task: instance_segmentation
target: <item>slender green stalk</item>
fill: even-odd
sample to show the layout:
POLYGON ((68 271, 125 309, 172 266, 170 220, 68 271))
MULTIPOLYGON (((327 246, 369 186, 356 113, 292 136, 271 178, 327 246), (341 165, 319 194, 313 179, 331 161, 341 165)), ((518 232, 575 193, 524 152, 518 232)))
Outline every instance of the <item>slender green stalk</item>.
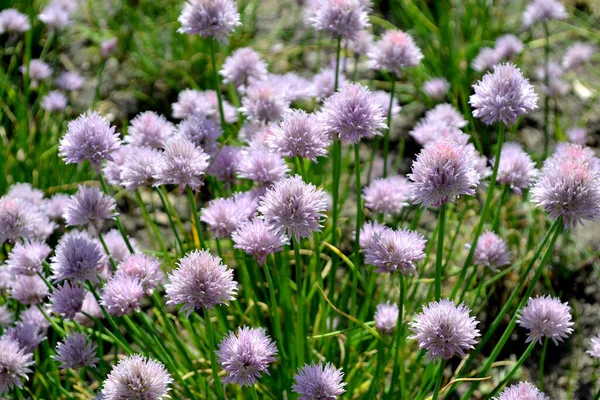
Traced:
MULTIPOLYGON (((385 394, 385 382, 380 383, 381 378, 381 374, 384 368, 385 360, 385 346, 383 342, 379 341, 377 347, 377 361, 376 370, 370 385, 368 394, 366 398, 371 399, 376 398, 376 392, 381 389, 382 389, 385 394)), ((390 388, 390 394, 392 391, 390 388)))
MULTIPOLYGON (((126 245, 130 253, 133 254, 134 250, 130 242, 127 234, 118 215, 115 215, 115 221, 118 229, 121 234, 126 245)), ((107 185, 102 174, 98 174, 99 179, 102 189, 103 190, 105 194, 110 196, 109 190, 107 185)))
POLYGON ((148 224, 152 230, 159 244, 161 251, 167 256, 167 250, 162 239, 162 235, 160 233, 156 224, 152 219, 149 211, 146 205, 141 196, 139 189, 136 189, 135 192, 136 199, 140 208, 142 214, 146 220, 148 224))
POLYGON ((359 148, 360 144, 356 143, 354 146, 356 192, 356 219, 355 238, 354 247, 355 261, 354 263, 355 267, 353 271, 352 282, 351 307, 350 315, 356 315, 357 299, 357 293, 358 275, 360 272, 361 256, 360 251, 360 231, 362 224, 361 184, 361 176, 359 148))
MULTIPOLYGON (((462 286, 468 269, 472 261, 477 243, 482 231, 487 218, 493 197, 500 160, 505 134, 505 125, 500 122, 494 165, 484 205, 480 217, 479 222, 475 230, 472 243, 460 274, 450 297, 454 298, 462 286)), ((466 290, 466 288, 461 295, 461 301, 466 290)))
POLYGON ((251 387, 251 391, 252 399, 254 400, 258 400, 257 390, 256 389, 256 385, 252 385, 251 387))
POLYGON ((302 262, 300 254, 300 242, 294 239, 294 246, 295 268, 296 272, 297 302, 298 326, 296 334, 296 348, 298 360, 298 368, 304 365, 305 334, 304 317, 304 310, 305 302, 302 281, 302 262))
POLYGON ((395 90, 396 78, 392 73, 392 83, 390 95, 390 99, 387 116, 387 128, 384 135, 384 142, 383 165, 383 178, 387 177, 388 160, 389 146, 389 138, 391 129, 392 113, 393 102, 395 90))
POLYGON ((510 185, 506 184, 503 187, 502 191, 501 196, 498 203, 496 212, 492 226, 492 231, 497 232, 499 225, 501 213, 502 206, 503 206, 507 196, 510 189, 510 185))
POLYGON ((107 60, 103 59, 98 70, 96 77, 96 85, 94 93, 93 105, 95 105, 97 102, 99 98, 100 89, 101 85, 103 72, 105 68, 106 61, 107 60))
MULTIPOLYGON (((501 382, 497 385, 487 397, 491 398, 503 388, 511 379, 518 369, 522 366, 525 361, 531 354, 537 342, 533 340, 529 345, 526 350, 513 367, 505 376, 501 382)), ((543 387, 541 387, 540 390, 543 391, 543 387)), ((547 338, 546 341, 547 344, 547 338)))
POLYGON ((226 125, 221 93, 220 88, 217 66, 216 61, 216 52, 218 45, 217 40, 214 38, 210 40, 211 42, 210 48, 211 54, 211 60, 213 68, 212 72, 214 84, 214 89, 217 95, 219 112, 220 119, 221 123, 221 127, 225 130, 226 125))
POLYGON ((106 254, 108 255, 109 261, 114 272, 115 270, 116 272, 117 266, 104 239, 103 235, 99 232, 98 237, 101 243, 106 254))
POLYGON ((435 279, 435 299, 436 301, 440 300, 441 296, 442 266, 443 268, 443 242, 444 242, 446 211, 447 205, 443 204, 440 208, 438 223, 439 224, 437 246, 436 258, 435 279))
POLYGON ((336 92, 338 88, 339 80, 339 70, 340 64, 341 46, 341 42, 342 38, 340 34, 337 39, 336 60, 335 76, 334 83, 334 92, 336 92))
POLYGON ((548 154, 549 144, 549 111, 550 107, 549 100, 550 100, 548 91, 549 85, 549 56, 550 52, 549 33, 548 25, 547 21, 544 21, 543 24, 545 35, 544 58, 544 82, 546 93, 545 91, 544 104, 544 139, 543 156, 542 160, 545 160, 548 154))
POLYGON ((396 398, 396 394, 401 398, 405 393, 404 366, 404 359, 402 359, 401 350, 403 348, 404 340, 404 334, 403 315, 405 296, 405 279, 403 274, 399 273, 399 286, 400 290, 398 306, 399 311, 395 333, 395 343, 394 366, 392 372, 392 376, 390 389, 388 393, 388 399, 396 398), (400 387, 400 391, 398 394, 394 392, 393 388, 396 381, 399 381, 400 387))
POLYGON ((203 249, 205 248, 203 240, 202 229, 197 209, 197 206, 194 195, 190 187, 188 185, 187 192, 188 198, 192 212, 197 235, 199 240, 200 248, 203 249))
POLYGON ((165 196, 160 187, 155 190, 159 196, 164 210, 166 214, 179 247, 180 251, 180 255, 186 254, 177 229, 171 215, 170 209, 166 201, 165 196))
POLYGON ((352 77, 352 79, 355 83, 357 80, 358 74, 358 70, 359 56, 355 54, 354 59, 353 72, 352 77))
POLYGON ((283 359, 288 358, 285 352, 283 336, 281 329, 281 325, 278 307, 275 292, 275 288, 267 265, 266 264, 262 266, 268 285, 269 292, 271 303, 271 308, 273 313, 274 323, 273 322, 276 337, 281 355, 283 359))
POLYGON ((440 363, 433 394, 432 396, 432 400, 437 400, 440 391, 444 376, 444 372, 446 363, 447 362, 443 359, 440 363))
POLYGON ((539 390, 543 392, 544 392, 544 369, 545 359, 547 348, 548 342, 548 338, 547 336, 544 340, 543 345, 542 352, 539 364, 539 390))
POLYGON ((215 334, 213 325, 210 317, 210 313, 208 309, 203 309, 204 318, 207 330, 209 359, 210 361, 212 373, 214 381, 214 385, 216 390, 218 399, 224 399, 224 393, 223 389, 218 373, 217 368, 217 364, 215 350, 215 334))

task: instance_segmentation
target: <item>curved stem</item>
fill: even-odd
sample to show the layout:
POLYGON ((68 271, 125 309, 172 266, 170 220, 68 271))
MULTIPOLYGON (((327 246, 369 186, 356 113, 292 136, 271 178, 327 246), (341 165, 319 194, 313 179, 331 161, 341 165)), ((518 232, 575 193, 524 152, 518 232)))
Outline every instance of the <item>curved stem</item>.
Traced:
MULTIPOLYGON (((495 157, 492 175, 491 176, 488 190, 485 201, 478 224, 475 231, 472 243, 457 282, 450 297, 454 298, 462 286, 468 269, 472 261, 477 243, 482 231, 487 218, 491 202, 492 202, 501 155, 505 134, 505 125, 501 123, 499 126, 499 130, 495 157)), ((464 288, 459 301, 462 301, 467 288, 464 288)))
POLYGON ((440 300, 441 296, 441 283, 442 277, 443 255, 443 243, 445 227, 445 220, 447 204, 443 204, 440 208, 439 221, 438 219, 439 226, 438 233, 437 250, 436 257, 435 280, 435 299, 436 301, 440 300))
POLYGON ((216 358, 215 351, 215 337, 214 328, 211 321, 210 316, 209 310, 203 309, 204 318, 206 326, 209 347, 208 348, 209 356, 214 383, 217 393, 217 398, 222 399, 224 398, 224 394, 222 385, 220 379, 218 375, 216 358))
POLYGON ((390 99, 387 116, 387 128, 385 132, 384 141, 383 167, 383 178, 387 177, 388 158, 389 148, 389 137, 391 129, 392 111, 396 80, 393 75, 392 85, 390 95, 390 99))
MULTIPOLYGON (((494 389, 487 397, 491 398, 508 383, 517 370, 521 367, 524 362, 531 354, 535 346, 536 342, 532 341, 529 345, 526 350, 511 370, 507 373, 503 379, 494 389)), ((545 343, 547 343, 547 339, 546 337, 545 343)), ((541 387, 540 390, 544 390, 541 387)))

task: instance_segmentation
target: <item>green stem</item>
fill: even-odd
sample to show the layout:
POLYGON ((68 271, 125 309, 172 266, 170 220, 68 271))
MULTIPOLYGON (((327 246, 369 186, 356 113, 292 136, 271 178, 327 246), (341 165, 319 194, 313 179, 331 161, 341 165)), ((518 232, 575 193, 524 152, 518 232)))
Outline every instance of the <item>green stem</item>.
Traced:
MULTIPOLYGON (((468 269, 472 261, 479 237, 480 236, 487 218, 489 210, 493 197, 500 160, 505 134, 505 125, 501 123, 499 126, 499 130, 494 164, 488 190, 485 201, 478 224, 475 231, 472 243, 457 282, 450 297, 454 298, 462 286, 468 269)), ((465 288, 461 295, 461 301, 466 290, 465 288)))
POLYGON ((251 391, 252 399, 254 400, 258 400, 258 397, 256 389, 256 385, 252 385, 251 387, 251 391))
POLYGON ((283 335, 281 329, 281 325, 278 307, 275 292, 275 287, 272 280, 268 267, 265 263, 262 267, 268 284, 269 293, 271 302, 271 307, 273 312, 274 322, 274 327, 275 333, 280 350, 282 358, 287 358, 284 348, 284 344, 283 335))
POLYGON ((443 360, 440 363, 440 365, 437 376, 433 394, 432 399, 433 400, 437 400, 441 387, 442 381, 443 383, 444 371, 446 362, 447 361, 443 360))
POLYGON ((224 131, 226 126, 224 111, 223 107, 219 81, 216 60, 216 50, 218 45, 217 40, 213 38, 211 41, 210 49, 211 53, 211 58, 213 69, 213 74, 214 88, 217 95, 219 112, 221 124, 224 131))
POLYGON ((302 367, 304 364, 305 335, 304 326, 304 297, 302 281, 302 262, 300 254, 300 243, 294 238, 294 252, 296 276, 297 298, 298 328, 296 335, 296 348, 298 360, 298 367, 302 367))
POLYGON ((396 80, 394 75, 392 77, 392 85, 390 95, 390 99, 387 116, 387 128, 385 132, 384 141, 383 166, 383 178, 387 177, 388 158, 389 148, 389 138, 391 129, 392 111, 396 80))
MULTIPOLYGON (((377 347, 377 361, 376 370, 370 385, 369 390, 367 397, 368 399, 372 399, 376 398, 375 393, 381 389, 385 392, 385 382, 382 382, 383 388, 380 387, 381 372, 383 371, 385 362, 385 346, 383 342, 379 341, 377 347)), ((392 391, 390 388, 390 394, 392 391)))
MULTIPOLYGON (((507 373, 503 379, 494 389, 487 397, 491 398, 509 382, 518 369, 522 366, 525 361, 531 354, 535 346, 536 341, 532 341, 529 345, 526 350, 511 370, 507 373)), ((543 391, 543 387, 539 389, 543 391)), ((547 337, 545 341, 547 344, 547 337)))
POLYGON ((178 244, 180 251, 180 255, 186 254, 182 243, 177 229, 171 215, 170 209, 166 201, 165 196, 161 189, 157 187, 156 191, 160 198, 162 205, 167 216, 176 240, 178 244))
POLYGON ((443 265, 443 245, 445 226, 446 211, 447 205, 443 204, 440 208, 439 218, 438 222, 439 224, 437 246, 436 260, 435 277, 435 299, 436 301, 440 300, 441 296, 442 267, 443 265))
MULTIPOLYGON (((332 148, 332 186, 331 190, 332 196, 332 220, 331 243, 333 246, 337 246, 337 238, 338 234, 337 229, 337 225, 339 205, 339 186, 341 170, 341 144, 340 140, 334 140, 332 148)), ((335 289, 335 284, 338 262, 338 257, 334 257, 332 264, 331 271, 329 275, 329 286, 333 292, 335 289)))
POLYGON ((98 70, 96 78, 97 80, 95 89, 94 94, 93 105, 95 105, 98 101, 101 84, 103 72, 105 68, 106 61, 107 60, 103 59, 98 70))
POLYGON ((136 199, 140 208, 142 214, 151 228, 159 244, 161 250, 165 255, 168 258, 167 250, 162 239, 162 236, 156 224, 152 219, 149 211, 146 205, 141 196, 139 189, 136 189, 135 192, 136 199))
POLYGON ((111 255, 110 251, 101 233, 98 233, 98 237, 103 247, 103 248, 109 259, 109 261, 112 267, 113 271, 115 271, 117 270, 117 266, 114 260, 111 255))
POLYGON ((218 373, 217 368, 217 364, 215 350, 215 335, 214 328, 212 322, 210 318, 210 313, 208 309, 203 309, 204 318, 206 326, 209 346, 208 348, 209 356, 214 383, 217 393, 217 398, 222 399, 224 398, 224 394, 223 389, 218 373))
POLYGON ((395 333, 395 345, 394 366, 392 372, 392 376, 390 389, 388 393, 388 398, 390 399, 394 398, 397 394, 393 392, 394 383, 398 380, 400 384, 400 391, 398 395, 400 399, 405 392, 404 369, 404 361, 401 357, 401 349, 403 348, 404 336, 403 315, 405 295, 405 279, 403 274, 399 273, 399 285, 400 289, 398 307, 399 311, 398 316, 395 333), (399 373, 399 380, 397 377, 399 373))
POLYGON ((548 342, 548 338, 547 336, 544 340, 543 345, 542 352, 539 364, 539 390, 543 392, 544 392, 544 369, 545 359, 548 342))
MULTIPOLYGON (((115 221, 118 229, 121 234, 126 245, 130 253, 132 254, 135 252, 130 242, 127 234, 118 215, 115 216, 115 221)), ((110 196, 109 190, 107 185, 102 174, 98 174, 99 179, 101 186, 103 190, 106 195, 110 196)))
POLYGON ((550 52, 549 33, 548 24, 545 20, 543 24, 545 35, 544 58, 544 83, 546 91, 544 101, 544 141, 543 156, 542 160, 545 160, 548 154, 549 146, 549 110, 550 106, 549 101, 550 100, 548 91, 549 85, 549 56, 550 52))
POLYGON ((361 255, 359 251, 360 247, 359 243, 360 239, 360 231, 362 223, 361 187, 361 177, 359 149, 360 145, 361 144, 357 143, 354 146, 356 192, 356 224, 354 248, 355 258, 355 267, 353 271, 352 284, 352 289, 350 315, 356 315, 357 299, 357 293, 358 275, 360 272, 361 255))
POLYGON ((501 196, 498 203, 496 212, 492 226, 492 231, 497 232, 499 225, 501 213, 502 206, 503 206, 507 196, 510 189, 510 185, 506 184, 505 184, 502 191, 501 196))
POLYGON ((334 85, 334 93, 337 92, 339 80, 339 70, 340 62, 341 46, 341 42, 342 38, 340 34, 337 39, 336 60, 335 76, 334 85))
POLYGON ((201 225, 197 209, 197 206, 194 195, 190 187, 188 185, 187 192, 188 198, 192 212, 196 229, 197 235, 199 240, 200 248, 203 249, 205 248, 203 240, 202 231, 201 225))

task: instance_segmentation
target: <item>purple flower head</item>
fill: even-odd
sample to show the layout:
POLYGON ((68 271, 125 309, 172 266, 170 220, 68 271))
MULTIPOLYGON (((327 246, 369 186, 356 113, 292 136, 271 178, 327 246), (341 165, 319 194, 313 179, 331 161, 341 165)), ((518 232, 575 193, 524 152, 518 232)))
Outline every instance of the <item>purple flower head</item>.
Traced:
POLYGON ((475 168, 475 160, 472 152, 467 147, 449 139, 440 139, 426 145, 412 165, 412 173, 408 175, 411 181, 410 196, 415 204, 421 204, 425 206, 441 206, 449 201, 453 201, 461 195, 474 195, 475 189, 481 179, 475 168))
POLYGON ((180 136, 175 136, 166 142, 164 151, 160 158, 157 160, 156 173, 155 177, 156 181, 154 186, 165 184, 173 184, 179 186, 179 192, 182 193, 188 185, 195 192, 203 185, 201 177, 206 171, 209 164, 209 156, 202 149, 197 147, 190 141, 180 136))
POLYGON ((68 334, 63 342, 59 342, 56 347, 56 354, 53 358, 60 363, 60 369, 77 369, 85 367, 95 367, 99 360, 96 356, 96 352, 97 346, 87 339, 86 335, 78 332, 68 334))
POLYGON ((482 72, 490 70, 496 66, 502 60, 500 52, 496 48, 482 47, 479 52, 475 59, 472 61, 471 66, 474 70, 478 72, 482 72))
POLYGON ((506 124, 512 124, 516 120, 518 116, 534 110, 538 106, 536 105, 538 97, 529 81, 524 78, 520 70, 512 64, 508 63, 504 63, 494 67, 494 73, 488 73, 474 86, 475 94, 470 97, 470 104, 474 108, 473 116, 480 119, 485 123, 489 125, 500 121, 506 124))
POLYGON ((28 241, 23 243, 17 242, 9 254, 8 259, 6 263, 7 267, 11 268, 11 272, 16 275, 27 275, 31 276, 43 270, 42 262, 47 258, 51 251, 50 247, 44 243, 39 241, 28 241))
POLYGON ((369 246, 364 249, 365 259, 366 264, 377 266, 376 272, 383 273, 401 272, 404 275, 417 275, 414 263, 425 258, 424 250, 426 242, 425 238, 417 232, 404 229, 400 230, 384 229, 378 234, 374 234, 369 246))
POLYGON ((44 23, 48 27, 52 29, 59 30, 63 29, 68 26, 71 21, 71 13, 67 10, 59 3, 50 2, 41 12, 38 16, 38 19, 44 23))
MULTIPOLYGON (((121 233, 116 229, 112 229, 104 235, 104 240, 112 258, 118 264, 131 254, 121 233)), ((130 243, 134 250, 134 251, 138 251, 138 248, 135 239, 128 237, 130 243)))
POLYGON ((111 371, 104 382, 101 393, 103 400, 141 399, 146 400, 156 400, 168 398, 169 385, 173 380, 163 364, 157 361, 145 357, 137 354, 123 358, 111 371))
POLYGON ((174 118, 181 119, 187 118, 197 113, 204 106, 205 100, 203 93, 196 90, 190 89, 185 89, 178 94, 178 101, 172 104, 173 116, 174 118))
POLYGON ((178 32, 191 35, 196 34, 206 38, 214 38, 221 42, 227 43, 227 37, 234 31, 237 26, 241 25, 240 18, 235 2, 231 0, 190 0, 185 3, 183 10, 178 19, 182 25, 178 32))
POLYGON ((269 74, 267 78, 268 81, 275 85, 277 91, 281 92, 286 98, 290 102, 298 100, 308 100, 311 98, 312 88, 311 82, 306 78, 299 75, 294 72, 289 72, 283 75, 273 74, 269 74))
POLYGON ((369 89, 359 84, 350 84, 345 86, 325 101, 320 115, 320 119, 326 131, 335 138, 338 138, 352 144, 357 143, 363 138, 371 138, 376 135, 382 135, 381 130, 386 129, 384 112, 378 102, 374 101, 373 97, 369 89))
POLYGON ((240 214, 242 215, 243 220, 249 220, 254 218, 257 214, 257 210, 259 201, 259 197, 264 193, 264 189, 261 188, 257 190, 253 190, 245 192, 240 192, 234 193, 233 198, 236 205, 239 209, 240 214))
POLYGON ((314 231, 320 231, 321 223, 325 217, 326 203, 323 191, 310 184, 305 183, 299 174, 276 182, 273 187, 268 189, 260 202, 258 210, 262 215, 267 226, 279 233, 285 233, 299 242, 303 238, 311 236, 314 231))
POLYGON ((584 65, 589 62, 592 58, 594 54, 595 49, 591 44, 585 43, 575 43, 569 47, 563 57, 562 65, 565 70, 574 70, 584 65))
POLYGON ((217 180, 229 183, 234 182, 242 155, 242 149, 238 147, 224 145, 216 153, 213 160, 208 169, 208 174, 215 177, 217 180))
POLYGON ((584 146, 586 144, 587 140, 587 130, 586 128, 578 127, 575 127, 568 129, 566 133, 568 137, 570 142, 576 144, 584 146))
POLYGON ((97 301, 94 296, 91 292, 87 292, 84 299, 81 311, 75 315, 74 319, 78 324, 86 326, 93 326, 94 322, 87 317, 87 315, 97 319, 102 317, 103 315, 102 311, 97 301))
POLYGON ((276 360, 277 349, 274 342, 267 336, 265 328, 250 328, 245 326, 238 329, 238 334, 231 332, 222 340, 216 353, 218 357, 218 362, 227 374, 223 380, 224 383, 233 383, 243 386, 252 386, 259 380, 263 373, 269 374, 268 369, 269 364, 276 360))
POLYGON ((206 153, 212 156, 217 152, 219 146, 218 139, 222 134, 223 132, 219 124, 212 119, 200 114, 196 114, 182 121, 177 127, 177 134, 192 142, 195 146, 201 148, 206 153))
POLYGON ((495 271, 497 271, 499 267, 509 264, 511 255, 506 243, 503 239, 491 231, 484 232, 478 240, 474 255, 474 261, 475 265, 486 266, 495 271))
POLYGON ((300 368, 298 372, 294 377, 296 383, 292 385, 292 391, 299 394, 299 400, 334 400, 345 392, 344 386, 347 384, 343 380, 344 372, 340 369, 336 369, 334 365, 327 362, 324 366, 322 362, 315 364, 314 362, 309 365, 307 364, 300 368))
POLYGON ((16 341, 23 350, 27 353, 33 353, 42 341, 46 339, 45 333, 36 326, 22 323, 18 323, 18 324, 6 330, 4 335, 16 341))
POLYGON ((410 35, 400 30, 387 30, 381 39, 376 43, 368 54, 370 60, 369 67, 378 70, 383 69, 398 76, 400 76, 405 68, 418 66, 423 57, 423 54, 410 35))
POLYGON ((128 134, 125 138, 125 141, 133 146, 140 147, 163 148, 165 143, 173 134, 175 130, 174 125, 163 116, 151 111, 147 111, 139 114, 131 121, 128 130, 128 134))
POLYGON ((470 137, 459 129, 448 124, 440 120, 434 120, 427 118, 423 118, 409 133, 415 140, 418 143, 424 146, 429 143, 434 142, 442 138, 454 141, 462 145, 466 145, 470 137))
POLYGON ((507 387, 501 391, 498 397, 494 397, 493 400, 550 400, 546 395, 531 384, 527 382, 520 382, 520 383, 507 387))
POLYGON ((44 222, 45 217, 40 212, 38 207, 26 200, 7 195, 0 198, 0 244, 9 241, 15 243, 21 238, 26 239, 36 239, 39 235, 39 228, 44 222))
POLYGON ((0 393, 6 393, 10 391, 15 387, 22 388, 22 378, 27 378, 27 374, 32 372, 29 367, 33 365, 33 354, 24 350, 16 340, 5 335, 0 337, 0 393))
POLYGON ((525 47, 522 41, 513 34, 507 34, 502 36, 497 39, 495 45, 495 49, 497 53, 501 60, 508 60, 515 57, 521 53, 525 47))
POLYGON ((117 268, 116 276, 122 275, 126 275, 138 278, 143 288, 146 295, 151 295, 159 282, 163 280, 164 276, 160 268, 160 263, 155 257, 139 253, 129 255, 120 262, 117 268))
POLYGON ((41 60, 37 59, 32 59, 29 63, 29 67, 26 65, 22 65, 18 70, 24 75, 28 73, 31 80, 36 82, 46 80, 51 76, 53 71, 51 67, 46 63, 41 60))
POLYGON ((527 343, 534 341, 542 343, 542 338, 550 338, 556 345, 573 332, 572 326, 574 325, 568 303, 562 303, 559 298, 553 298, 549 295, 529 299, 526 305, 519 313, 519 318, 517 322, 520 326, 528 330, 527 343))
POLYGON ((246 209, 233 198, 219 198, 210 201, 206 207, 202 211, 200 220, 208 225, 208 229, 213 232, 217 238, 227 238, 245 221, 247 221, 250 216, 246 209))
POLYGON ((410 188, 408 179, 402 176, 389 176, 391 177, 377 179, 373 180, 370 185, 364 188, 362 196, 365 201, 365 207, 376 213, 381 213, 387 215, 394 215, 400 213, 404 206, 408 205, 410 188))
POLYGON ((5 328, 12 324, 14 322, 14 318, 13 314, 10 309, 9 309, 7 304, 5 304, 0 306, 0 327, 5 328))
POLYGON ((354 40, 358 36, 358 32, 362 31, 365 27, 369 26, 367 10, 359 0, 325 0, 318 5, 313 14, 308 20, 317 31, 324 31, 331 34, 336 37, 339 36, 350 40, 354 40))
POLYGON ((410 328, 414 335, 408 338, 416 339, 419 344, 419 348, 427 350, 428 361, 441 358, 448 360, 457 354, 464 358, 466 350, 473 349, 480 335, 479 331, 476 327, 478 322, 475 318, 470 316, 470 309, 462 303, 457 307, 455 303, 447 298, 424 305, 422 313, 416 315, 413 321, 409 323, 410 328))
POLYGON ((238 177, 252 180, 264 185, 269 186, 283 178, 289 170, 285 161, 281 155, 271 151, 263 147, 258 148, 248 148, 242 152, 238 167, 238 177))
POLYGON ((68 100, 66 96, 60 91, 55 90, 49 92, 42 98, 41 103, 41 107, 45 110, 51 112, 58 112, 64 110, 68 104, 68 100))
POLYGON ((561 20, 567 18, 567 13, 564 5, 559 0, 532 0, 527 6, 523 14, 523 27, 529 27, 540 22, 546 22, 550 20, 561 20))
POLYGON ((104 287, 101 297, 101 304, 105 306, 109 314, 114 315, 121 316, 129 314, 139 311, 140 301, 144 294, 144 289, 140 281, 137 277, 124 274, 116 274, 112 279, 108 281, 104 287))
POLYGON ((112 160, 107 161, 102 168, 102 172, 109 184, 119 186, 123 184, 121 177, 121 168, 127 159, 131 156, 133 147, 126 145, 120 147, 111 154, 112 160))
POLYGON ((15 277, 10 268, 0 267, 0 295, 8 295, 15 279, 15 277))
MULTIPOLYGON (((0 34, 8 33, 12 35, 21 34, 29 30, 31 26, 28 16, 24 14, 13 8, 8 8, 0 11, 0 34)), ((0 393, 3 392, 1 389, 0 393)))
POLYGON ((169 274, 169 284, 165 285, 167 299, 167 304, 183 304, 181 311, 189 315, 193 310, 201 308, 210 309, 219 304, 226 304, 229 300, 234 300, 237 293, 237 284, 233 278, 233 271, 223 264, 221 258, 213 256, 206 251, 199 251, 195 250, 179 260, 177 269, 169 274))
POLYGON ((436 106, 432 109, 426 112, 425 116, 425 120, 432 121, 439 121, 444 123, 452 127, 458 128, 462 128, 466 126, 467 122, 455 107, 448 103, 444 103, 436 106))
POLYGON ((573 229, 579 223, 583 224, 583 219, 594 220, 600 219, 600 169, 598 169, 598 160, 595 156, 588 157, 580 146, 569 144, 565 150, 556 152, 553 156, 545 161, 539 177, 531 190, 533 202, 544 208, 552 219, 563 218, 564 226, 573 229))
POLYGON ((78 91, 83 85, 85 81, 83 77, 79 73, 75 72, 64 72, 57 77, 55 81, 56 86, 60 89, 67 91, 78 91))
POLYGON ((72 196, 70 201, 67 205, 64 216, 67 226, 83 226, 87 225, 91 232, 99 232, 101 229, 105 220, 114 219, 116 214, 115 210, 116 204, 114 199, 100 191, 98 187, 88 187, 84 185, 78 187, 78 192, 72 196))
POLYGON ((106 59, 107 58, 116 51, 116 50, 118 46, 118 39, 115 37, 102 41, 100 44, 100 53, 102 57, 106 59))
POLYGON ((30 276, 24 275, 16 275, 12 284, 11 291, 11 297, 25 305, 38 304, 42 303, 49 294, 49 289, 45 282, 37 275, 30 276))
MULTIPOLYGON (((379 104, 381 108, 386 116, 389 109, 391 93, 382 90, 378 90, 371 93, 375 101, 379 104)), ((392 98, 392 105, 391 112, 392 118, 400 114, 401 108, 396 97, 392 98)))
POLYGON ((120 174, 121 184, 128 190, 134 190, 139 187, 149 187, 155 182, 154 178, 157 173, 157 161, 161 156, 161 152, 156 149, 148 147, 141 147, 129 152, 120 169, 120 174))
POLYGON ((84 162, 85 160, 89 160, 94 168, 99 171, 100 164, 104 159, 112 160, 111 153, 118 149, 120 144, 119 136, 115 132, 115 127, 111 126, 108 120, 100 116, 100 114, 94 111, 88 111, 69 123, 67 131, 60 141, 59 154, 67 164, 84 162))
POLYGON ((317 157, 326 156, 330 142, 329 136, 315 117, 302 110, 294 110, 284 115, 282 121, 277 125, 270 129, 271 134, 267 137, 266 142, 267 146, 283 156, 307 158, 317 163, 317 157))
POLYGON ((450 88, 450 83, 446 79, 442 78, 433 78, 423 83, 423 90, 431 99, 439 101, 444 99, 447 93, 450 88))
POLYGON ((98 282, 98 274, 103 263, 103 252, 98 243, 83 232, 71 231, 62 236, 55 251, 55 256, 52 258, 51 267, 53 274, 52 278, 57 281, 61 281, 67 279, 84 281, 89 280, 94 282, 98 282))
POLYGON ((30 325, 36 327, 40 332, 45 333, 51 325, 48 321, 43 313, 36 306, 32 305, 20 314, 20 318, 21 322, 26 325, 30 325))
MULTIPOLYGON (((320 102, 331 96, 335 93, 335 69, 331 68, 323 68, 315 75, 314 75, 310 84, 311 88, 311 95, 320 102)), ((348 84, 348 82, 342 71, 339 71, 338 78, 338 88, 341 88, 348 84)))
POLYGON ((354 39, 348 41, 348 49, 353 52, 355 56, 365 55, 372 50, 374 42, 373 34, 364 29, 357 32, 354 39))
POLYGON ((50 298, 53 311, 68 319, 73 319, 77 313, 81 311, 86 292, 82 284, 76 283, 71 284, 68 280, 63 285, 56 288, 50 298))
POLYGON ((240 111, 252 120, 266 123, 279 121, 283 115, 289 108, 289 99, 277 90, 276 86, 272 83, 268 81, 254 82, 247 88, 246 95, 242 100, 242 107, 240 111))
POLYGON ((20 199, 28 202, 37 206, 42 206, 44 201, 44 193, 42 190, 34 188, 30 183, 16 183, 11 185, 7 193, 11 197, 20 199))
POLYGON ((600 359, 600 334, 599 334, 591 339, 590 340, 590 345, 589 350, 585 352, 592 357, 598 359, 600 359))
POLYGON ((257 52, 248 47, 238 49, 230 56, 226 58, 219 73, 224 77, 223 83, 231 83, 238 88, 244 88, 254 81, 261 81, 266 79, 267 75, 267 65, 261 58, 257 52))
POLYGON ((527 188, 535 177, 537 173, 535 166, 530 157, 522 148, 520 144, 512 142, 504 144, 498 168, 498 175, 497 179, 499 183, 510 185, 511 189, 516 193, 520 194, 522 190, 527 188))
POLYGON ((385 334, 392 334, 396 328, 397 322, 399 315, 399 307, 395 304, 390 304, 389 301, 385 303, 378 304, 374 317, 375 323, 375 327, 380 331, 385 334))
POLYGON ((284 245, 289 244, 289 239, 282 233, 278 233, 269 228, 262 219, 256 219, 246 222, 239 226, 232 236, 232 239, 235 244, 234 247, 241 250, 255 258, 260 266, 264 264, 268 255, 281 251, 284 245))
POLYGON ((558 158, 586 163, 594 170, 600 171, 600 160, 592 149, 588 147, 580 145, 563 142, 556 143, 555 153, 552 158, 558 158))
POLYGON ((392 229, 376 221, 365 222, 360 230, 360 247, 363 251, 371 246, 373 242, 373 240, 378 238, 386 230, 390 230, 392 229))

